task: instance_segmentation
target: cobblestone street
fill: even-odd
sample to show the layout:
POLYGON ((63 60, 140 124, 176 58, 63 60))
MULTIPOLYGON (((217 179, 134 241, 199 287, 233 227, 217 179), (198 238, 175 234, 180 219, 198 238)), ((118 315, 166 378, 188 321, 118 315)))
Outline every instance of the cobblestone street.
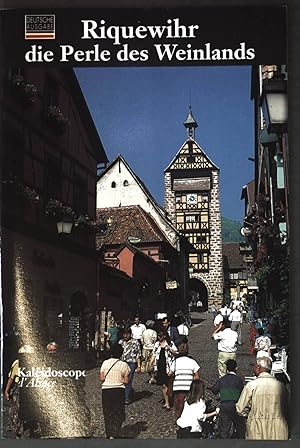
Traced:
MULTIPOLYGON (((175 419, 172 409, 169 413, 162 408, 162 394, 161 387, 147 383, 148 375, 144 373, 139 375, 135 374, 133 385, 135 391, 133 403, 126 407, 126 421, 123 427, 124 433, 124 437, 144 439, 151 438, 176 438, 176 430, 175 419)), ((205 313, 193 313, 193 325, 190 331, 189 341, 190 349, 190 354, 199 362, 201 370, 201 377, 204 381, 206 386, 212 385, 218 379, 217 364, 217 342, 210 337, 213 330, 212 315, 205 313)), ((87 400, 93 416, 94 430, 93 437, 105 437, 104 426, 102 417, 101 400, 101 389, 98 377, 99 368, 89 371, 86 381, 87 388, 87 400)), ((249 324, 242 324, 243 344, 238 350, 237 362, 238 364, 238 374, 241 376, 252 375, 252 369, 251 364, 253 359, 249 351, 249 345, 248 334, 249 324)), ((211 397, 208 391, 206 398, 211 397)))

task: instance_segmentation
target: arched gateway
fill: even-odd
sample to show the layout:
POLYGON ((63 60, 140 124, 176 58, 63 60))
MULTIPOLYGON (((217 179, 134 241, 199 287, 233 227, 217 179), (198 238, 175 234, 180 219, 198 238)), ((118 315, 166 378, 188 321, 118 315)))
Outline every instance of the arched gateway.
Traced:
POLYGON ((189 282, 189 286, 190 296, 191 300, 196 304, 199 299, 202 303, 202 311, 207 311, 208 309, 208 292, 206 287, 204 283, 200 280, 195 278, 191 278, 189 282))

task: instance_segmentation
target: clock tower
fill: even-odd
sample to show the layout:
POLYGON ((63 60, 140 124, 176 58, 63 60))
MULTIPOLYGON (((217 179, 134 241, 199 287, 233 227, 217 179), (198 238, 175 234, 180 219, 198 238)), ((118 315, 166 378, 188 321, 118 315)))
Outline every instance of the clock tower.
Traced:
POLYGON ((173 224, 189 241, 192 247, 189 254, 189 289, 191 298, 195 303, 200 299, 205 309, 214 302, 221 304, 223 300, 223 269, 221 223, 219 169, 209 158, 195 140, 195 131, 198 126, 194 118, 190 107, 189 112, 184 124, 187 130, 187 139, 169 165, 165 170, 165 208, 173 224))

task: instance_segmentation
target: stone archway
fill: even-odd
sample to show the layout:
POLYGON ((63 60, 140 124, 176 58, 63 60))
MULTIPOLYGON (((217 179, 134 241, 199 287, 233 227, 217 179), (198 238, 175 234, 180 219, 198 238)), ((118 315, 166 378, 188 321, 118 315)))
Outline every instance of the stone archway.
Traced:
POLYGON ((202 311, 207 311, 208 309, 208 293, 206 285, 200 280, 196 278, 191 278, 189 281, 189 286, 190 296, 191 300, 195 303, 200 299, 202 303, 202 311))

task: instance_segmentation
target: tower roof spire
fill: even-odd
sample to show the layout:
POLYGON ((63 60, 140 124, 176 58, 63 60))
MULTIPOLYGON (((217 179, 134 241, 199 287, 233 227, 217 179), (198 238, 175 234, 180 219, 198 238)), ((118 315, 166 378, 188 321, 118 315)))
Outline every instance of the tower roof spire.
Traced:
POLYGON ((196 121, 193 116, 191 106, 189 106, 189 112, 187 117, 184 123, 183 123, 187 130, 188 137, 194 139, 195 137, 195 130, 198 126, 197 122, 196 121))

